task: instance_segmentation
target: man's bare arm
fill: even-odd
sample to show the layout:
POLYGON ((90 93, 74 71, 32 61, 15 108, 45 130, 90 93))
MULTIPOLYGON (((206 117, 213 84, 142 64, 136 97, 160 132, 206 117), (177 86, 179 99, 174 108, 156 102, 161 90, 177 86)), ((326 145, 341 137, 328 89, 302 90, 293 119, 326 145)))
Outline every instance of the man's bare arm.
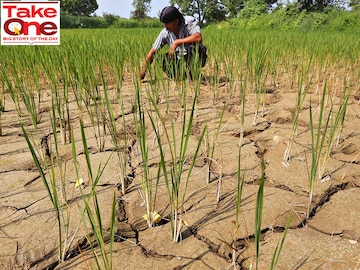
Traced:
POLYGON ((153 62, 153 57, 156 52, 157 51, 153 48, 151 48, 146 57, 141 70, 140 77, 142 79, 144 79, 146 74, 146 70, 147 66, 153 62))
POLYGON ((183 44, 189 44, 198 43, 202 42, 202 37, 201 33, 197 32, 197 33, 191 35, 187 37, 179 39, 176 39, 172 45, 169 50, 169 54, 172 55, 173 55, 177 47, 182 45, 183 44))

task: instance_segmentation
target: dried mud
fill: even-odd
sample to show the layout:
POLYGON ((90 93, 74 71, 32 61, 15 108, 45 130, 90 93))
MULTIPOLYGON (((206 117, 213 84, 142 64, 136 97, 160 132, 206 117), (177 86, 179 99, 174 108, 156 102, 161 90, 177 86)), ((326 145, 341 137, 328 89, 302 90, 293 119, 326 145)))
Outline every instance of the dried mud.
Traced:
MULTIPOLYGON (((310 91, 300 114, 299 127, 290 155, 289 167, 283 165, 283 156, 290 133, 296 102, 297 90, 286 83, 286 79, 278 83, 277 87, 269 86, 256 125, 252 125, 255 107, 253 94, 249 93, 245 105, 245 127, 242 145, 241 166, 244 179, 239 224, 239 229, 235 231, 238 148, 241 129, 240 99, 237 93, 238 85, 230 90, 230 82, 224 78, 214 84, 209 77, 207 83, 201 85, 188 151, 188 161, 194 155, 196 144, 203 129, 207 124, 209 132, 208 140, 215 145, 214 154, 210 164, 203 144, 188 184, 183 211, 183 225, 180 242, 176 243, 171 240, 171 232, 169 200, 165 184, 161 180, 157 189, 155 208, 163 219, 154 227, 149 229, 143 217, 145 210, 141 187, 142 169, 141 154, 135 132, 132 111, 135 90, 130 80, 124 79, 122 93, 125 107, 123 111, 115 98, 113 105, 118 128, 125 121, 128 140, 120 150, 128 158, 126 175, 121 175, 121 165, 113 152, 114 147, 109 136, 105 143, 105 151, 99 152, 89 119, 84 118, 93 171, 108 161, 97 187, 97 193, 107 242, 111 212, 112 196, 116 193, 117 205, 116 235, 113 250, 113 269, 232 269, 234 264, 237 269, 255 269, 254 231, 256 198, 261 176, 261 159, 265 164, 264 210, 262 219, 259 269, 269 269, 273 254, 283 234, 289 215, 293 214, 277 269, 360 269, 360 207, 357 201, 360 196, 360 112, 357 97, 359 89, 355 89, 349 99, 346 118, 340 141, 333 147, 325 168, 326 179, 316 181, 309 220, 306 216, 309 199, 309 178, 308 173, 311 156, 311 140, 309 124, 310 97, 312 101, 320 99, 314 90, 310 91), (126 195, 121 194, 121 177, 125 178, 128 186, 126 195), (223 108, 224 113, 220 132, 215 142, 215 135, 223 108)), ((0 139, 0 247, 0 269, 92 269, 96 265, 88 241, 96 243, 92 235, 87 241, 80 217, 83 204, 79 190, 75 188, 76 177, 70 145, 60 145, 59 150, 64 167, 64 183, 67 193, 62 210, 70 209, 67 242, 61 244, 67 248, 66 261, 58 265, 58 230, 55 212, 34 163, 19 125, 19 118, 10 97, 6 95, 5 110, 2 115, 2 135, 0 139)), ((174 119, 176 132, 180 130, 183 108, 179 99, 179 85, 171 81, 169 97, 160 92, 158 106, 168 125, 170 116, 174 119)), ((75 133, 79 174, 86 181, 82 191, 88 195, 90 189, 84 154, 79 129, 78 110, 72 96, 71 107, 71 125, 75 133)), ((42 148, 49 157, 55 146, 49 121, 50 96, 44 93, 39 128, 42 140, 42 148)), ((149 121, 146 132, 148 137, 150 173, 155 177, 159 164, 159 153, 149 121)), ((145 93, 154 82, 142 82, 144 107, 151 110, 145 93)), ((188 108, 192 98, 194 85, 191 81, 188 86, 188 108)), ((21 121, 31 131, 30 121, 24 110, 21 121)), ((119 138, 124 138, 124 130, 119 129, 119 138)), ((340 98, 334 95, 334 103, 340 102, 340 98)), ((184 172, 190 167, 187 161, 184 172)), ((319 111, 316 104, 313 111, 319 111)))

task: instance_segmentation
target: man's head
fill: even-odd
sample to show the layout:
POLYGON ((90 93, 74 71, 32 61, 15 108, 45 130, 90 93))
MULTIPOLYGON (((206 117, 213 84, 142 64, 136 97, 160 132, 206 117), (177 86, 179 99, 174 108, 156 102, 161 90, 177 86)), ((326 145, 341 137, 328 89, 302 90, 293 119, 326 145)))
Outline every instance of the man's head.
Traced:
POLYGON ((160 21, 165 24, 175 21, 177 19, 179 20, 179 24, 181 24, 184 22, 184 18, 180 11, 176 8, 172 6, 168 6, 164 8, 163 9, 160 14, 160 21))

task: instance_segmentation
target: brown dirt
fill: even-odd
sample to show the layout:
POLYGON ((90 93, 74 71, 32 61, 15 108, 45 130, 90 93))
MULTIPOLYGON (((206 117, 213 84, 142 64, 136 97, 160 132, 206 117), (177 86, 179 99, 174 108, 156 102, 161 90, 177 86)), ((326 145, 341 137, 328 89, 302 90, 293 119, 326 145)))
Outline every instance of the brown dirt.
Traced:
MULTIPOLYGON (((360 195, 360 119, 358 96, 360 90, 355 88, 349 100, 345 124, 339 144, 334 146, 325 167, 326 179, 316 181, 310 216, 306 222, 306 214, 309 197, 309 169, 311 140, 309 126, 309 107, 311 98, 315 114, 318 113, 317 102, 320 98, 313 88, 309 93, 300 116, 299 127, 291 152, 288 168, 282 164, 283 156, 289 136, 296 103, 296 87, 291 88, 284 78, 274 86, 268 85, 264 110, 261 109, 257 125, 252 127, 255 97, 249 93, 246 102, 245 129, 242 147, 241 165, 245 183, 243 188, 239 229, 235 231, 238 147, 240 132, 240 102, 237 84, 230 94, 230 82, 223 78, 214 83, 208 77, 208 84, 201 85, 188 152, 188 160, 193 156, 201 131, 208 124, 209 135, 208 140, 216 145, 212 163, 210 167, 210 183, 206 184, 207 166, 204 143, 192 174, 186 194, 183 216, 184 223, 180 243, 175 243, 171 239, 169 200, 163 180, 159 183, 155 208, 163 219, 156 227, 148 228, 144 219, 145 210, 141 186, 142 165, 140 149, 135 135, 132 111, 134 96, 134 87, 130 79, 123 80, 122 92, 125 106, 123 114, 116 99, 113 104, 120 131, 124 118, 129 139, 124 153, 131 158, 127 166, 128 191, 124 196, 120 192, 121 167, 109 136, 105 143, 105 151, 99 153, 89 119, 84 118, 92 167, 94 172, 109 159, 97 187, 97 192, 104 228, 109 229, 113 193, 117 198, 116 241, 113 248, 113 269, 232 269, 234 261, 237 269, 255 269, 254 231, 256 198, 261 176, 261 159, 263 154, 265 165, 265 184, 259 269, 268 269, 275 249, 283 234, 290 212, 294 213, 278 264, 278 269, 360 269, 360 207, 357 201, 360 195), (220 133, 215 143, 214 136, 224 104, 225 110, 220 133), (221 180, 219 203, 215 198, 221 180)), ((63 239, 68 252, 65 262, 57 266, 58 238, 58 228, 55 213, 21 131, 18 115, 9 96, 5 96, 5 111, 2 115, 2 135, 0 139, 0 179, 2 188, 0 192, 0 269, 96 269, 92 253, 84 237, 86 232, 80 218, 83 205, 79 188, 74 188, 76 177, 70 145, 60 145, 59 151, 63 164, 63 178, 66 194, 60 188, 61 178, 57 171, 57 185, 64 211, 71 217, 67 234, 63 239)), ((170 81, 169 108, 164 93, 160 93, 159 107, 167 122, 173 117, 178 140, 183 110, 179 98, 179 85, 170 81)), ((72 98, 71 107, 71 124, 75 132, 79 175, 86 181, 82 191, 86 194, 90 193, 89 179, 79 131, 78 110, 72 98)), ((48 136, 49 151, 55 152, 49 121, 49 107, 50 95, 44 93, 39 128, 41 137, 48 136)), ((159 154, 151 124, 147 121, 150 172, 155 176, 158 168, 159 154)), ((144 105, 150 109, 145 93, 154 82, 142 82, 144 105)), ((28 130, 33 130, 24 109, 21 119, 28 130)), ((193 93, 194 85, 191 81, 188 85, 188 109, 193 93)), ((333 84, 331 89, 341 89, 341 78, 338 85, 333 84)), ((334 105, 339 103, 339 93, 334 95, 334 105)), ((189 167, 189 162, 185 163, 185 173, 189 167)), ((119 131, 119 139, 125 134, 119 131)))

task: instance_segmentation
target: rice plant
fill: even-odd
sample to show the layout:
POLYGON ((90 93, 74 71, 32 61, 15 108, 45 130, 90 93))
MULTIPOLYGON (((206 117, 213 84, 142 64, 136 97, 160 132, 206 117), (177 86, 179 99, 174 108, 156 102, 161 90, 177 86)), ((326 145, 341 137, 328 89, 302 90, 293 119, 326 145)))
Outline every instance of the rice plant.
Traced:
POLYGON ((325 104, 326 88, 326 84, 325 84, 320 104, 319 105, 319 117, 318 122, 316 127, 314 123, 312 105, 310 104, 309 112, 310 114, 310 122, 311 144, 311 161, 309 175, 309 200, 307 212, 307 218, 309 218, 312 203, 313 195, 315 184, 320 167, 320 162, 322 154, 323 148, 326 138, 330 120, 331 118, 331 110, 326 117, 325 112, 325 104))
MULTIPOLYGON (((51 134, 45 136, 46 140, 42 144, 40 150, 40 159, 36 153, 37 139, 33 140, 22 123, 22 130, 35 164, 54 209, 57 221, 58 239, 58 263, 63 262, 67 256, 67 253, 73 242, 74 236, 70 236, 70 215, 72 206, 68 203, 71 199, 66 188, 66 165, 59 153, 58 124, 59 113, 63 105, 67 106, 68 100, 63 103, 59 103, 59 99, 58 92, 53 92, 51 103, 51 110, 49 114, 51 134), (52 139, 53 150, 49 144, 48 139, 52 139)), ((96 186, 107 163, 100 169, 95 177, 92 171, 85 134, 82 120, 80 123, 82 137, 89 175, 92 184, 92 193, 88 196, 82 196, 84 201, 85 207, 81 212, 86 213, 93 231, 88 231, 87 236, 94 235, 98 244, 94 247, 89 237, 89 243, 94 252, 94 257, 97 258, 94 248, 99 247, 103 258, 102 263, 106 269, 111 269, 111 252, 109 257, 108 253, 105 249, 105 237, 100 214, 100 210, 96 192, 96 186), (95 205, 95 213, 93 213, 90 207, 90 198, 95 205)), ((36 109, 34 101, 40 99, 35 99, 31 92, 26 92, 19 95, 29 112, 31 118, 34 126, 37 122, 36 120, 38 105, 36 109)), ((115 196, 113 200, 110 233, 110 250, 114 239, 115 209, 116 202, 115 196)), ((18 100, 15 91, 19 91, 13 85, 9 78, 6 83, 11 91, 13 92, 14 100, 18 100)), ((48 74, 53 77, 53 85, 54 91, 57 87, 55 74, 48 74)), ((73 148, 75 150, 75 144, 73 134, 70 129, 73 148)), ((36 138, 40 137, 39 130, 36 129, 36 138)), ((84 230, 87 231, 87 223, 84 223, 84 230)), ((75 159, 75 167, 78 165, 75 159)), ((97 265, 100 266, 100 264, 97 259, 97 265)), ((73 192, 70 196, 74 196, 73 192)), ((68 107, 67 114, 69 113, 68 107)), ((17 81, 15 76, 15 82, 17 81)))
POLYGON ((247 58, 248 69, 251 69, 250 73, 253 77, 254 84, 255 102, 255 110, 252 125, 257 125, 257 120, 260 108, 261 100, 263 103, 263 112, 264 114, 264 109, 266 97, 266 90, 265 83, 267 75, 266 63, 268 51, 267 47, 254 48, 254 44, 249 50, 247 58), (255 50, 259 48, 259 51, 255 50))
MULTIPOLYGON (((241 160, 241 156, 244 136, 245 124, 245 111, 246 95, 246 91, 247 81, 245 76, 244 75, 244 79, 241 79, 240 90, 241 95, 240 96, 240 109, 241 107, 240 114, 241 114, 240 119, 240 131, 238 149, 238 158, 237 179, 237 191, 236 224, 236 230, 238 229, 240 225, 239 221, 240 215, 241 200, 242 196, 242 192, 244 181, 244 175, 241 174, 242 165, 241 160)), ((243 75, 240 75, 240 78, 243 78, 243 75)))
POLYGON ((16 72, 16 63, 12 63, 7 66, 8 70, 3 72, 2 78, 4 79, 7 90, 14 103, 19 116, 22 117, 23 113, 21 109, 21 105, 22 103, 25 107, 36 132, 38 129, 38 124, 40 120, 40 104, 41 98, 39 88, 35 89, 34 81, 23 79, 26 75, 22 73, 16 72), (10 76, 5 72, 10 72, 12 76, 10 76))
POLYGON ((283 247, 287 234, 293 216, 293 212, 291 211, 286 224, 285 227, 285 228, 280 241, 277 245, 274 251, 272 259, 270 266, 270 270, 276 269, 277 264, 281 254, 283 247))
MULTIPOLYGON (((61 205, 58 194, 57 188, 57 184, 54 180, 57 178, 51 178, 49 183, 45 173, 41 165, 41 163, 36 154, 35 150, 26 130, 22 125, 22 131, 30 151, 35 164, 48 195, 49 198, 53 206, 54 210, 56 214, 58 234, 58 261, 61 262, 63 257, 62 258, 63 252, 62 246, 63 236, 63 225, 62 220, 61 205)), ((55 175, 54 170, 54 165, 52 162, 51 171, 53 177, 55 175)))
MULTIPOLYGON (((237 233, 240 227, 240 221, 241 205, 243 189, 244 184, 245 180, 245 173, 242 173, 242 149, 244 136, 245 116, 246 89, 246 78, 239 80, 241 81, 240 88, 240 105, 241 109, 240 112, 241 116, 240 117, 241 121, 238 148, 237 172, 237 179, 236 202, 235 226, 235 232, 233 242, 234 244, 237 236, 237 233)), ((236 250, 233 246, 233 258, 234 270, 236 266, 235 257, 236 250)), ((239 77, 242 78, 242 75, 239 77)))
POLYGON ((120 93, 117 93, 118 99, 122 110, 123 118, 123 126, 122 124, 123 132, 123 138, 124 146, 121 146, 118 136, 119 132, 119 128, 117 126, 116 120, 110 97, 109 90, 106 81, 104 73, 100 70, 101 80, 102 82, 104 102, 106 107, 108 118, 105 123, 111 137, 114 146, 114 150, 116 153, 118 158, 120 171, 120 182, 122 194, 126 193, 127 186, 126 175, 126 168, 127 160, 125 152, 127 141, 126 128, 124 116, 124 108, 120 93))
MULTIPOLYGON (((215 133, 211 141, 210 142, 209 134, 208 130, 205 135, 206 153, 205 165, 207 170, 206 175, 206 184, 210 184, 211 172, 211 168, 215 160, 214 154, 217 143, 218 137, 221 131, 221 127, 224 115, 226 104, 224 104, 221 113, 219 120, 219 122, 215 131, 215 133)), ((219 179, 219 184, 221 181, 221 179, 219 179)), ((217 193, 219 194, 219 188, 217 193)), ((218 198, 217 201, 219 200, 218 198)))
POLYGON ((336 119, 335 124, 334 126, 338 127, 337 130, 335 137, 336 135, 336 145, 338 145, 341 139, 341 137, 344 125, 346 113, 347 111, 347 106, 352 90, 350 87, 348 89, 348 82, 346 76, 343 81, 343 94, 341 100, 340 106, 335 119, 336 119))
POLYGON ((146 125, 144 107, 142 103, 141 92, 141 88, 139 84, 139 80, 135 80, 136 86, 135 108, 134 119, 135 127, 136 129, 137 141, 139 145, 142 158, 141 160, 142 172, 142 179, 141 183, 142 185, 142 189, 145 194, 144 198, 146 206, 146 211, 145 218, 149 227, 153 227, 156 223, 158 217, 157 216, 154 208, 155 205, 157 182, 154 186, 152 179, 153 179, 149 169, 149 151, 147 143, 146 125))
POLYGON ((64 63, 62 60, 57 57, 61 57, 59 52, 53 55, 46 51, 39 51, 41 66, 45 73, 50 84, 51 95, 52 99, 52 104, 55 108, 57 124, 58 124, 61 137, 62 144, 69 143, 71 138, 71 128, 69 92, 70 80, 70 75, 69 66, 64 63), (59 81, 61 83, 59 86, 59 81))
POLYGON ((285 150, 283 159, 283 163, 287 168, 289 165, 290 153, 297 131, 300 113, 302 111, 303 105, 311 84, 311 79, 309 83, 305 82, 304 81, 306 76, 308 75, 311 62, 311 58, 307 64, 303 63, 304 66, 298 76, 298 87, 296 105, 292 124, 290 134, 288 141, 287 146, 285 150))
MULTIPOLYGON (((86 160, 88 174, 91 185, 91 193, 87 196, 82 193, 82 189, 80 189, 81 195, 85 206, 83 211, 85 212, 91 227, 91 231, 88 231, 87 224, 83 217, 83 222, 87 240, 93 254, 98 269, 112 269, 112 249, 114 240, 115 226, 115 220, 116 211, 115 207, 116 203, 116 197, 114 192, 112 203, 110 225, 110 249, 109 256, 106 247, 107 238, 104 231, 104 227, 98 198, 97 197, 96 187, 99 182, 103 172, 106 167, 111 156, 106 160, 104 165, 100 164, 95 175, 92 169, 89 150, 87 145, 87 141, 82 120, 80 118, 80 128, 85 158, 86 160), (101 258, 98 258, 95 247, 100 249, 101 258), (91 239, 91 235, 95 236, 96 246, 91 239), (92 202, 93 207, 90 206, 92 202)), ((74 164, 76 164, 76 155, 73 155, 74 160, 74 164)))
POLYGON ((187 176, 183 178, 183 174, 187 150, 193 124, 195 109, 199 93, 198 85, 195 84, 194 95, 192 99, 192 105, 189 112, 189 116, 187 116, 187 102, 183 102, 183 116, 182 114, 180 141, 178 146, 174 119, 170 116, 170 128, 167 127, 158 107, 155 100, 151 96, 147 95, 155 112, 156 117, 149 114, 150 121, 156 136, 157 141, 160 153, 160 166, 162 171, 169 198, 170 208, 170 218, 172 235, 172 239, 175 243, 181 240, 181 234, 183 223, 183 209, 185 201, 187 188, 191 174, 203 140, 207 128, 204 128, 197 143, 197 147, 191 160, 188 171, 187 176), (156 123, 158 119, 165 135, 165 140, 164 142, 157 124, 156 123), (170 162, 168 162, 167 152, 165 149, 165 144, 168 148, 170 153, 170 162))
POLYGON ((339 107, 336 109, 333 103, 333 98, 330 93, 330 100, 331 104, 330 106, 329 121, 327 131, 328 129, 328 134, 323 134, 328 137, 326 140, 325 151, 320 161, 318 173, 318 179, 324 181, 327 179, 325 172, 326 164, 332 150, 333 146, 336 142, 336 136, 340 136, 343 126, 346 114, 347 105, 351 92, 351 90, 345 88, 341 97, 340 104, 336 107, 339 107))
POLYGON ((257 195, 255 213, 255 234, 254 232, 255 238, 255 251, 256 265, 256 269, 258 269, 258 265, 260 256, 260 241, 262 232, 261 231, 263 212, 264 195, 265 179, 265 165, 263 157, 262 156, 261 165, 261 174, 259 186, 257 195))

